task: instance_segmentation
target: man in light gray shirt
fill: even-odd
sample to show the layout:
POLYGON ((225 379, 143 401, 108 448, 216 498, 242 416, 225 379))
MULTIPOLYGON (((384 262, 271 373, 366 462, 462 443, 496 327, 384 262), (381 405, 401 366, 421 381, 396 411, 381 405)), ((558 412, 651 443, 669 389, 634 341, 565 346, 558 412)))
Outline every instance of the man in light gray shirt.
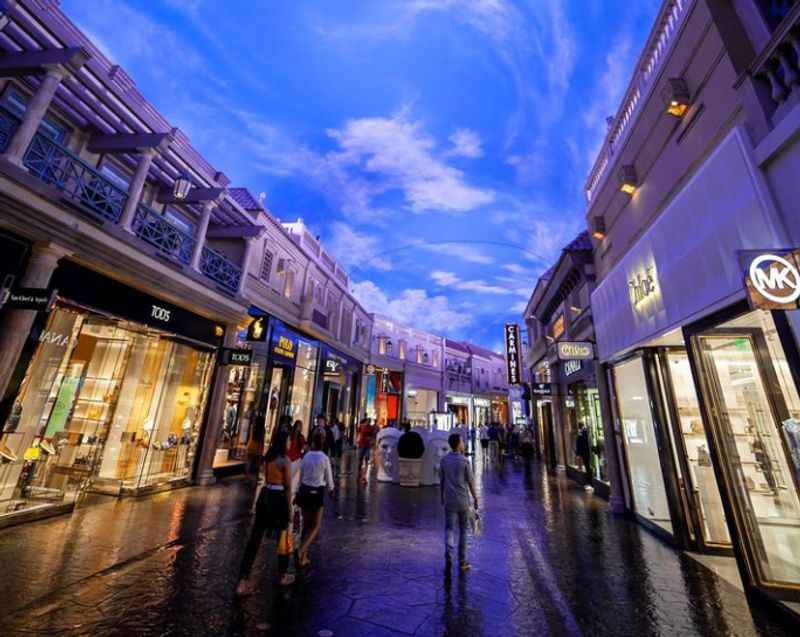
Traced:
POLYGON ((467 530, 471 513, 470 508, 470 494, 476 511, 480 502, 475 489, 472 469, 470 463, 464 455, 464 441, 458 433, 449 435, 448 443, 452 451, 441 460, 441 496, 446 518, 445 537, 446 551, 445 556, 447 572, 449 573, 456 546, 455 532, 457 527, 459 532, 458 549, 459 565, 462 572, 469 570, 470 566, 466 559, 467 530))

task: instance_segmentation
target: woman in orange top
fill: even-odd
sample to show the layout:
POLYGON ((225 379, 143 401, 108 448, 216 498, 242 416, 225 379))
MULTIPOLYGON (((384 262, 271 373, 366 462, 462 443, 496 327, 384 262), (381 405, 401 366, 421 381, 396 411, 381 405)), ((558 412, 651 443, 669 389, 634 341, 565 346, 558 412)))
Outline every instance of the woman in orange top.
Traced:
POLYGON ((265 457, 265 483, 257 499, 255 519, 241 565, 237 594, 246 595, 253 592, 254 586, 249 580, 253 564, 265 533, 269 533, 278 539, 278 569, 280 586, 290 586, 294 581, 294 576, 288 573, 293 538, 290 526, 292 502, 292 483, 291 464, 287 456, 289 448, 289 440, 285 433, 279 432, 265 457))

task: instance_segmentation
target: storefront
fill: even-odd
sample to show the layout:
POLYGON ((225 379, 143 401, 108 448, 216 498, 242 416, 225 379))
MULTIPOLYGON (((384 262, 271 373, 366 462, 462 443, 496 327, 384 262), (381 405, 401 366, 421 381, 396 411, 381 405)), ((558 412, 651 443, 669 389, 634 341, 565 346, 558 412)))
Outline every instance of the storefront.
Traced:
POLYGON ((609 361, 615 411, 615 435, 626 467, 626 502, 644 524, 681 546, 707 552, 735 553, 743 581, 749 590, 772 598, 800 601, 800 396, 800 357, 797 338, 800 267, 796 251, 786 250, 787 236, 764 202, 770 199, 753 176, 758 171, 749 164, 746 137, 737 130, 730 135, 675 199, 600 284, 592 298, 601 359, 609 361), (720 169, 726 174, 726 184, 736 184, 735 206, 730 206, 728 193, 713 187, 720 169), (704 214, 697 216, 698 202, 702 202, 704 214))
POLYGON ((439 392, 431 389, 409 387, 406 391, 406 405, 405 420, 407 420, 414 426, 424 427, 428 425, 431 413, 436 413, 438 408, 438 402, 439 392))
POLYGON ((328 346, 323 344, 322 351, 321 377, 318 386, 318 413, 322 413, 329 422, 337 421, 344 425, 346 431, 352 437, 358 418, 362 363, 328 346))
POLYGON ((73 263, 65 263, 54 272, 52 286, 59 294, 53 311, 39 314, 20 363, 26 370, 0 437, 0 516, 36 507, 70 507, 81 493, 92 490, 116 494, 137 493, 186 481, 192 473, 214 362, 214 353, 222 332, 214 323, 173 305, 113 281, 73 263))
POLYGON ((379 427, 398 426, 403 416, 402 412, 403 394, 403 373, 370 365, 367 370, 366 385, 366 416, 374 420, 379 427))
POLYGON ((307 436, 312 425, 314 400, 320 349, 319 342, 294 330, 281 321, 270 318, 271 331, 268 342, 269 363, 265 383, 267 399, 266 431, 268 440, 282 416, 290 418, 292 422, 301 421, 303 434, 307 436))
POLYGON ((491 401, 487 399, 479 397, 475 397, 473 400, 473 422, 476 427, 487 426, 491 423, 491 401))
POLYGON ((448 393, 445 399, 446 407, 447 411, 453 414, 456 422, 468 426, 472 426, 471 410, 472 400, 471 396, 448 393))
POLYGON ((251 349, 250 364, 227 364, 227 388, 222 423, 213 463, 215 474, 221 476, 243 471, 246 461, 248 444, 253 437, 263 441, 265 420, 267 408, 264 386, 268 363, 268 349, 263 343, 268 341, 269 319, 265 313, 256 308, 251 308, 251 317, 247 323, 238 327, 237 332, 236 348, 251 349))

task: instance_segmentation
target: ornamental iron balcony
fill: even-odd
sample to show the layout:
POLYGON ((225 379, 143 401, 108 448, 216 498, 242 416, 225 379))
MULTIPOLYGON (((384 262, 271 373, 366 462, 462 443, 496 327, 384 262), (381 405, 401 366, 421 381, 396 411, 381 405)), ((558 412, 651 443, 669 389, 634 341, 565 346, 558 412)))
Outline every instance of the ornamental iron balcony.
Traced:
POLYGON ((200 268, 201 272, 217 283, 221 287, 230 292, 237 292, 242 273, 242 270, 222 255, 207 246, 204 246, 201 253, 200 268))
POLYGON ((10 113, 5 108, 0 108, 0 153, 5 152, 11 139, 13 136, 19 123, 19 119, 10 113))
POLYGON ((63 196, 78 204, 92 214, 106 221, 118 222, 128 196, 126 192, 115 185, 74 154, 56 142, 37 132, 23 157, 23 162, 31 174, 48 184, 60 190, 63 196))
POLYGON ((190 265, 196 241, 194 237, 173 224, 165 217, 143 203, 138 205, 132 225, 133 232, 140 238, 158 249, 159 254, 184 265, 190 265))

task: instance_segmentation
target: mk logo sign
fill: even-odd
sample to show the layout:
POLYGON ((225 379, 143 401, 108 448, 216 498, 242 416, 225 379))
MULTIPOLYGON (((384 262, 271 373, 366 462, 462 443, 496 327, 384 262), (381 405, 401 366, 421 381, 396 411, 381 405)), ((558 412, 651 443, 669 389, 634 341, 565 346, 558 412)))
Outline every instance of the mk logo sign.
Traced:
POLYGON ((751 262, 749 270, 749 278, 752 285, 758 293, 768 300, 780 304, 792 304, 800 300, 800 272, 795 264, 783 257, 772 254, 764 254, 757 257, 751 262))

